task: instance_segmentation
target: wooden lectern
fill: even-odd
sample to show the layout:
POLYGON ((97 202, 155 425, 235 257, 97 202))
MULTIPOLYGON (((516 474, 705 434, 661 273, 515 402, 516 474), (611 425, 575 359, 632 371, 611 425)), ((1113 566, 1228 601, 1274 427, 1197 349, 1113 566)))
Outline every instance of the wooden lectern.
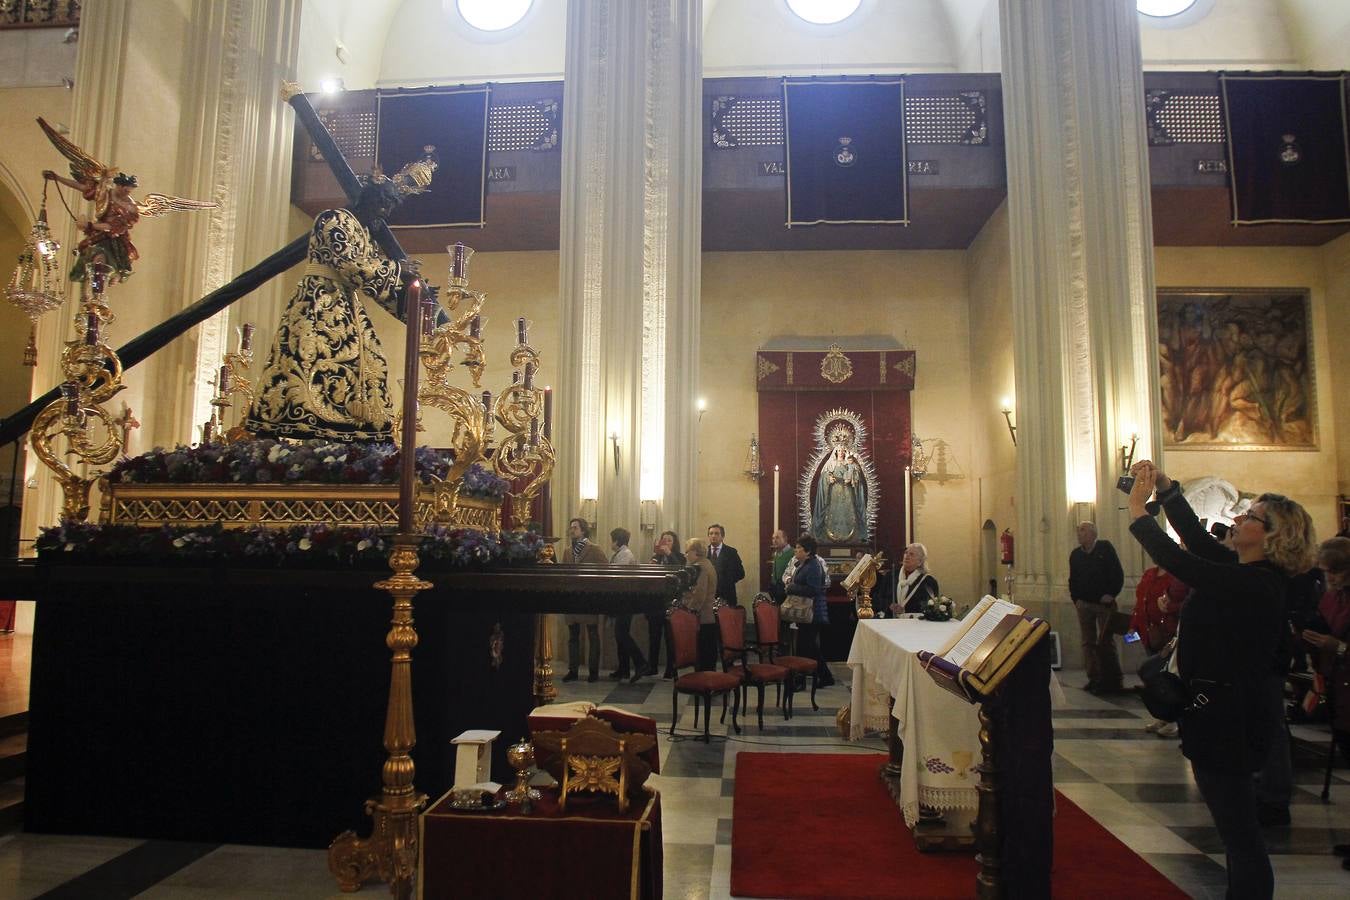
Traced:
MULTIPOLYGON (((1003 746, 1008 718, 1022 713, 1016 707, 1008 709, 1001 692, 1027 656, 1051 630, 1047 621, 1027 616, 1024 608, 988 595, 967 615, 958 633, 939 652, 919 651, 917 655, 926 672, 938 685, 970 703, 979 703, 981 757, 978 813, 975 825, 979 867, 976 895, 983 899, 1002 897, 1005 880, 1000 862, 1007 854, 1006 843, 1017 843, 1022 832, 1029 835, 1028 848, 1015 847, 1020 869, 1044 867, 1048 879, 1050 822, 1048 815, 1036 816, 1047 821, 1028 821, 1021 816, 1018 829, 1000 829, 1000 762, 1010 748, 1003 746)), ((1049 800, 1048 776, 1049 751, 1049 741, 1032 741, 1042 745, 1043 765, 1027 759, 1012 767, 1005 763, 1001 773, 1005 779, 1016 778, 1011 769, 1033 773, 1026 784, 1033 796, 1032 809, 1049 811, 1049 804, 1035 801, 1036 782, 1047 780, 1044 793, 1049 800)), ((1029 665, 1021 681, 1031 702, 1024 707, 1033 717, 1044 717, 1048 737, 1048 668, 1038 689, 1033 670, 1047 666, 1029 665)), ((1037 734, 1036 723, 1032 723, 1031 734, 1037 734)))

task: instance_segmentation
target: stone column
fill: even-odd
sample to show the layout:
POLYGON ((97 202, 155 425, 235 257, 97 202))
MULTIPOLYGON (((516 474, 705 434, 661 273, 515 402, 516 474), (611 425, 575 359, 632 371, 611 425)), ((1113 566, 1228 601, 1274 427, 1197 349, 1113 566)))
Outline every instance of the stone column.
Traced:
POLYGON ((569 4, 564 88, 560 286, 562 329, 556 443, 563 450, 554 478, 555 522, 564 523, 584 499, 597 499, 601 544, 608 529, 621 526, 634 531, 637 550, 640 500, 661 501, 661 522, 688 530, 694 510, 695 454, 692 410, 698 359, 701 188, 701 0, 597 1, 569 4))
POLYGON ((1139 574, 1142 558, 1128 532, 1123 496, 1115 491, 1121 444, 1129 445, 1132 429, 1140 434, 1136 458, 1150 456, 1159 430, 1156 326, 1150 200, 1137 15, 1132 0, 1001 0, 1003 80, 1007 155, 1018 438, 1017 545, 1017 599, 1037 614, 1049 613, 1072 659, 1077 659, 1077 625, 1067 597, 1068 555, 1074 544, 1074 524, 1081 519, 1095 519, 1101 536, 1116 545, 1128 576, 1139 574))

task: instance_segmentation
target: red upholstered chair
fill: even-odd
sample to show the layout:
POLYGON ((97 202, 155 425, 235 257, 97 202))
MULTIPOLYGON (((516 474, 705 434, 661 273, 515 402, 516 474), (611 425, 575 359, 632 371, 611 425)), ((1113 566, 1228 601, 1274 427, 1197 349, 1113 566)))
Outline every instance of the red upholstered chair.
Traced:
POLYGON ((695 671, 681 676, 679 670, 696 666, 699 624, 698 615, 682 607, 673 607, 667 611, 667 625, 676 676, 673 682, 671 735, 675 734, 675 724, 678 717, 678 698, 681 693, 693 696, 695 715, 694 727, 697 728, 699 701, 702 697, 704 712, 704 741, 710 743, 711 698, 715 695, 722 695, 725 703, 726 694, 733 694, 732 724, 736 733, 740 733, 737 717, 739 710, 741 680, 739 674, 711 671, 695 671))
POLYGON ((786 667, 770 663, 749 663, 745 639, 746 609, 741 606, 726 606, 718 604, 714 607, 722 645, 721 656, 724 671, 738 673, 742 679, 742 693, 747 695, 750 685, 757 689, 758 702, 757 711, 759 729, 763 731, 763 712, 765 688, 766 684, 775 684, 781 689, 788 681, 790 673, 786 667))
MULTIPOLYGON (((819 710, 816 699, 818 665, 816 660, 804 657, 787 655, 777 655, 776 651, 782 639, 780 610, 769 595, 760 592, 754 599, 756 634, 756 652, 763 658, 767 657, 768 662, 787 668, 795 675, 811 676, 811 702, 813 710, 819 710)), ((789 679, 785 701, 787 717, 791 718, 793 695, 789 679)))

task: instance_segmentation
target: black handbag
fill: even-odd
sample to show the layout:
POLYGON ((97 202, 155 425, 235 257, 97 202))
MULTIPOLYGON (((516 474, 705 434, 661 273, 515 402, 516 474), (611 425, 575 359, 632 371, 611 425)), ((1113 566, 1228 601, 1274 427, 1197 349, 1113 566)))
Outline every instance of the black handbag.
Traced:
POLYGON ((1143 684, 1141 697, 1148 711, 1157 719, 1167 722, 1177 722, 1191 702, 1190 692, 1179 676, 1166 668, 1171 654, 1159 653, 1148 657, 1139 667, 1138 674, 1143 684))

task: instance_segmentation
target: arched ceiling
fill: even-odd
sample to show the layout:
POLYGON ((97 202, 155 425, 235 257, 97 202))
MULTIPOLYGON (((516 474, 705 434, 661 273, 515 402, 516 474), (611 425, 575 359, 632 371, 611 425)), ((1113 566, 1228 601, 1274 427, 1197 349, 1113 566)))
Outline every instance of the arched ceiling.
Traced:
MULTIPOLYGON (((860 12, 868 20, 817 32, 792 20, 782 0, 704 0, 705 66, 709 75, 809 73, 815 71, 998 71, 998 0, 866 0, 860 12)), ((509 34, 486 40, 457 23, 453 0, 304 0, 300 76, 308 88, 324 76, 341 75, 348 88, 492 80, 555 78, 561 74, 566 0, 537 0, 528 20, 509 34), (347 62, 340 62, 335 51, 339 42, 346 46, 347 62)), ((1181 28, 1143 27, 1141 36, 1146 68, 1350 68, 1350 3, 1345 0, 1216 0, 1214 8, 1197 23, 1181 28)))

